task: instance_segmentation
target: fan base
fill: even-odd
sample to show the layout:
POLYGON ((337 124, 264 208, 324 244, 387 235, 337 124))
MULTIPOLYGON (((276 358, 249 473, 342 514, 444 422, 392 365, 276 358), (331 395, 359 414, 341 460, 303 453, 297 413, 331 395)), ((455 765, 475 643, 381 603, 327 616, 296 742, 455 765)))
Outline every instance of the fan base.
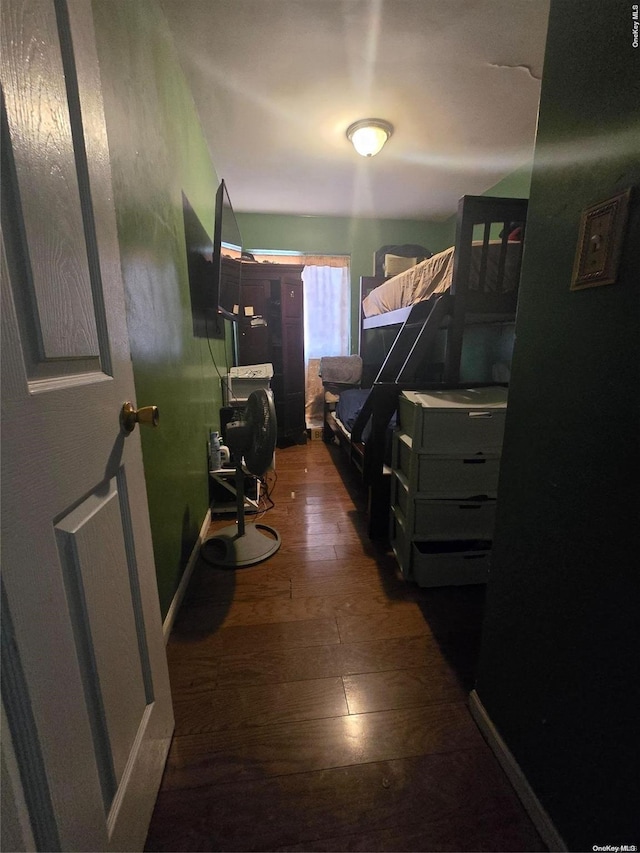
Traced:
POLYGON ((237 524, 230 525, 217 531, 205 540, 202 545, 200 554, 205 561, 213 565, 223 567, 242 567, 256 564, 272 556, 280 548, 281 540, 279 533, 275 529, 258 523, 246 525, 244 534, 239 537, 237 524), (266 531, 270 536, 266 535, 260 531, 266 531))

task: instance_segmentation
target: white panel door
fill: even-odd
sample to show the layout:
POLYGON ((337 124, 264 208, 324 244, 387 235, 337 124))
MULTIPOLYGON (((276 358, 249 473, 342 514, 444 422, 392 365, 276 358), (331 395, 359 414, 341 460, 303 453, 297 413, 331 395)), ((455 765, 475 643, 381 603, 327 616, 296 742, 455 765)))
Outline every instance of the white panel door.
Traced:
POLYGON ((2 0, 2 259, 2 702, 5 719, 1 769, 6 785, 8 837, 40 850, 142 850, 174 727, 156 583, 138 428, 128 435, 121 429, 120 412, 124 401, 135 401, 99 73, 90 3, 82 0, 2 0))

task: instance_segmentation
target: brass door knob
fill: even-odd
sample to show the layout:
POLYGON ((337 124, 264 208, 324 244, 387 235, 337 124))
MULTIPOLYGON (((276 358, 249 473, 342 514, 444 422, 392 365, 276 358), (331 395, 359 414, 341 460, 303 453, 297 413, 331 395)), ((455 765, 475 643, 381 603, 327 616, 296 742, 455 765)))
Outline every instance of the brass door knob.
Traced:
POLYGON ((157 406, 149 406, 136 409, 131 402, 125 402, 122 407, 121 414, 121 421, 124 431, 128 433, 132 432, 137 423, 150 425, 156 428, 159 424, 159 412, 157 406))

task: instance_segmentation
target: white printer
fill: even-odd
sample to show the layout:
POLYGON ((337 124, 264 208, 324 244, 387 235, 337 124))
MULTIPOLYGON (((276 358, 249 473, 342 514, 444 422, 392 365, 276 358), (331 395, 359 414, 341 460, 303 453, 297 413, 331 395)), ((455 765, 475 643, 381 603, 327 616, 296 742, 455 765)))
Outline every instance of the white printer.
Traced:
POLYGON ((225 406, 241 405, 245 403, 252 392, 261 389, 268 390, 270 386, 270 381, 273 376, 273 366, 270 362, 265 364, 246 365, 230 368, 228 375, 222 379, 223 400, 225 406))

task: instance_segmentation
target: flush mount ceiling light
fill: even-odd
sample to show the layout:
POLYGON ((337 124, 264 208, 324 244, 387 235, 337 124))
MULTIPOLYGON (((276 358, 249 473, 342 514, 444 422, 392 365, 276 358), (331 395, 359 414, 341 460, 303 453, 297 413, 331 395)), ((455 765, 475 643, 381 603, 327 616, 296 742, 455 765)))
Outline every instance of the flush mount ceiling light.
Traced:
POLYGON ((371 157, 378 153, 393 133, 393 127, 389 122, 379 119, 364 119, 351 124, 346 131, 346 136, 352 143, 356 151, 361 155, 365 157, 371 157))

